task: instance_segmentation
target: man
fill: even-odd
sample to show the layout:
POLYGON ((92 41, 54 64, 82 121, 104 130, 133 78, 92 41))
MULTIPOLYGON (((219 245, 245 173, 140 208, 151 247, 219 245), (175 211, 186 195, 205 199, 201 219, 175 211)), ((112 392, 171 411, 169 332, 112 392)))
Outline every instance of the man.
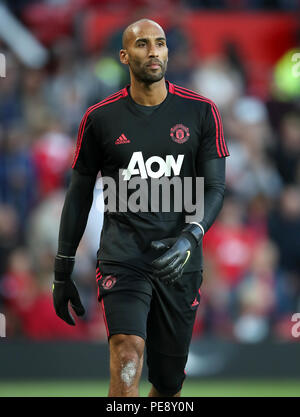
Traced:
MULTIPOLYGON (((124 208, 105 212, 96 272, 98 289, 98 298, 103 310, 110 350, 110 379, 109 396, 138 396, 139 382, 142 370, 144 350, 146 345, 149 380, 152 384, 149 396, 179 396, 185 376, 185 369, 195 316, 200 300, 200 288, 202 280, 202 238, 217 216, 222 206, 225 184, 225 157, 229 155, 224 139, 220 115, 213 102, 189 90, 174 85, 164 79, 167 66, 168 52, 164 30, 156 23, 145 18, 126 27, 123 37, 123 48, 120 52, 120 61, 129 67, 131 84, 120 91, 88 109, 80 125, 70 187, 67 193, 61 220, 58 253, 55 260, 54 303, 57 315, 71 325, 76 324, 68 309, 68 300, 78 316, 85 313, 74 283, 71 278, 76 250, 84 231, 92 201, 94 184, 99 170, 104 178, 112 178, 117 186, 115 192, 124 208), (186 223, 186 209, 163 211, 160 206, 154 210, 134 210, 132 186, 127 189, 128 194, 124 197, 123 186, 133 180, 144 180, 151 204, 159 200, 150 193, 150 183, 162 178, 182 180, 197 177, 205 177, 204 216, 191 223, 186 223)), ((168 200, 173 204, 179 201, 172 192, 168 200)))

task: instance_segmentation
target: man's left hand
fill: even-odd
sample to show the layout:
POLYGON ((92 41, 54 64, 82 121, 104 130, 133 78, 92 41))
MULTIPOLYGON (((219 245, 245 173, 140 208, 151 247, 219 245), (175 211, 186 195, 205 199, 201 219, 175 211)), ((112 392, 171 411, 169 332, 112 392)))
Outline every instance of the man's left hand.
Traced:
POLYGON ((184 267, 190 258, 193 251, 200 242, 203 236, 202 230, 196 225, 189 225, 183 231, 178 238, 169 238, 151 242, 151 248, 158 250, 166 250, 166 252, 151 263, 154 268, 154 276, 160 279, 168 285, 173 283, 179 279, 182 275, 184 267))

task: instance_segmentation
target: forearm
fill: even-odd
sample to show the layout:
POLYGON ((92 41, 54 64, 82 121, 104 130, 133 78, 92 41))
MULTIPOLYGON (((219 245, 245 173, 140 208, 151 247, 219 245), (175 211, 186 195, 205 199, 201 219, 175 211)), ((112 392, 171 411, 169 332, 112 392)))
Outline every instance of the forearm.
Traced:
POLYGON ((204 215, 202 219, 198 222, 203 228, 206 233, 214 222, 220 212, 222 208, 223 204, 225 189, 225 158, 219 158, 206 161, 201 164, 201 168, 198 175, 204 177, 204 215))
POLYGON ((72 175, 71 182, 67 192, 61 217, 59 233, 58 250, 58 254, 66 256, 75 256, 75 254, 86 227, 89 213, 93 200, 93 193, 96 177, 80 175, 77 171, 73 170, 72 175))
POLYGON ((207 232, 214 222, 221 210, 223 205, 224 195, 224 191, 221 187, 217 186, 213 186, 205 188, 204 197, 204 216, 201 222, 198 222, 204 227, 204 232, 207 232))

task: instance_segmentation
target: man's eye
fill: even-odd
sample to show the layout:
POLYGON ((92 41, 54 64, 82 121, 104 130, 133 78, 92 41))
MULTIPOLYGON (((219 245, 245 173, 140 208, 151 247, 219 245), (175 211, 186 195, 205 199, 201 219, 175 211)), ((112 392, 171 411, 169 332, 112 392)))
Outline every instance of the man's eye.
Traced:
POLYGON ((145 43, 140 43, 139 42, 138 47, 142 47, 145 46, 145 43))

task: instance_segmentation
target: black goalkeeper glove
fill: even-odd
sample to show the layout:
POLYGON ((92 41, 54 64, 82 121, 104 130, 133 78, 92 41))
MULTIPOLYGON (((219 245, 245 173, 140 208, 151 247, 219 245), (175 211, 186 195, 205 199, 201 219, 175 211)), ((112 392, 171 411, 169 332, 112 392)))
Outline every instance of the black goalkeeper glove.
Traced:
POLYGON ((203 237, 203 229, 197 224, 190 224, 184 228, 178 238, 169 238, 151 242, 151 247, 156 250, 160 250, 169 249, 162 255, 153 261, 152 265, 154 268, 154 276, 162 280, 166 285, 172 284, 176 281, 181 278, 184 267, 188 261, 193 251, 200 243, 203 237))
POLYGON ((69 301, 77 316, 81 316, 85 314, 85 310, 81 302, 79 294, 75 284, 71 277, 72 272, 74 267, 74 258, 68 257, 64 257, 57 255, 55 259, 55 269, 54 267, 55 278, 53 282, 53 302, 56 314, 69 325, 75 325, 75 321, 69 310, 68 305, 69 301))

